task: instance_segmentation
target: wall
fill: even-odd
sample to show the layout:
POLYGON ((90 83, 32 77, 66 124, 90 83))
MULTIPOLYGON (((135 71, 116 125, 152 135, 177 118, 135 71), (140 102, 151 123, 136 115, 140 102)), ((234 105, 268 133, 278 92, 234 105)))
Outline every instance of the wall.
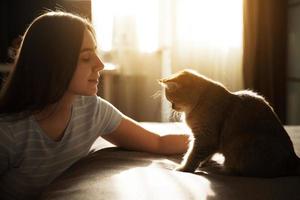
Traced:
POLYGON ((287 115, 287 123, 293 125, 300 124, 300 0, 289 0, 288 21, 289 19, 288 30, 288 76, 287 81, 288 79, 287 87, 288 85, 287 115))
POLYGON ((87 18, 91 18, 91 0, 26 0, 1 0, 0 3, 0 89, 4 78, 8 74, 9 68, 9 63, 13 62, 13 59, 10 59, 8 55, 8 48, 12 45, 12 41, 19 36, 24 34, 25 30, 35 17, 36 17, 48 10, 63 10, 79 14, 87 18))
POLYGON ((77 13, 89 18, 91 18, 91 4, 90 0, 80 0, 75 1, 65 0, 1 0, 0 3, 0 63, 7 62, 7 49, 11 44, 12 40, 20 35, 23 35, 26 29, 33 19, 47 10, 56 10, 58 9, 77 13))
POLYGON ((157 122, 161 121, 161 95, 156 96, 157 92, 161 91, 161 88, 157 81, 161 76, 161 53, 136 53, 128 52, 123 54, 127 56, 117 62, 120 69, 115 72, 105 71, 101 74, 101 78, 98 95, 109 101, 123 113, 128 116, 138 121, 153 121, 157 122), (131 72, 130 68, 135 68, 131 72))
POLYGON ((7 62, 7 49, 11 44, 12 40, 20 35, 22 35, 27 27, 34 18, 43 12, 46 8, 53 9, 56 7, 58 0, 43 0, 39 1, 31 0, 22 1, 16 0, 2 0, 0 5, 1 5, 0 13, 1 21, 0 19, 1 31, 0 38, 1 42, 0 46, 1 50, 1 62, 7 62))

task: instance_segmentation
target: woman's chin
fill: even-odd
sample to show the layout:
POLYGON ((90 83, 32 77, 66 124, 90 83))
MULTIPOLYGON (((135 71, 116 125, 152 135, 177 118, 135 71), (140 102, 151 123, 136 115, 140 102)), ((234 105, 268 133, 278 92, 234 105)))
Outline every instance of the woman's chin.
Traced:
POLYGON ((87 92, 82 92, 81 95, 86 96, 97 96, 98 90, 99 89, 92 89, 94 90, 85 91, 87 92))

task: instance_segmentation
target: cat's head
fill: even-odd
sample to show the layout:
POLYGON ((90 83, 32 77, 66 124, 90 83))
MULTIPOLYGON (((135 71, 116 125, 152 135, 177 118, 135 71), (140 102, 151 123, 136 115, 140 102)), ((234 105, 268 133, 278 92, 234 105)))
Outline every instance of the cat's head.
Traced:
POLYGON ((165 94, 167 99, 172 105, 173 109, 179 112, 188 112, 192 110, 198 102, 200 97, 206 90, 210 82, 203 76, 192 70, 186 69, 174 74, 169 77, 158 80, 165 90, 165 94))

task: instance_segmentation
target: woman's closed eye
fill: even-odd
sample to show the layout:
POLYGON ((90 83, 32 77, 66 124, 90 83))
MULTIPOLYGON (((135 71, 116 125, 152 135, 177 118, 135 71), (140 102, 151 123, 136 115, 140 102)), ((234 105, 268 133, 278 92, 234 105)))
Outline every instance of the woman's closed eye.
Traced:
POLYGON ((85 62, 88 62, 91 58, 91 56, 89 52, 88 54, 84 55, 81 56, 81 60, 85 62))

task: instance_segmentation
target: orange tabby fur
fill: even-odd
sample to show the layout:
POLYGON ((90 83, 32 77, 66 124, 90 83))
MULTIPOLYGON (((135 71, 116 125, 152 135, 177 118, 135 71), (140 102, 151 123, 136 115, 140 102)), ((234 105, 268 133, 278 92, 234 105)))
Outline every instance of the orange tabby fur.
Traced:
POLYGON ((165 91, 166 97, 172 104, 172 108, 180 112, 184 112, 186 117, 186 122, 193 132, 193 139, 189 149, 184 158, 178 170, 189 172, 194 172, 199 165, 201 166, 213 156, 217 152, 222 153, 226 159, 223 166, 219 172, 234 175, 262 177, 274 177, 300 174, 300 160, 295 154, 292 142, 272 108, 263 97, 251 91, 247 91, 229 92, 223 85, 193 71, 189 70, 184 70, 169 77, 160 80, 161 84, 165 86, 165 91))

